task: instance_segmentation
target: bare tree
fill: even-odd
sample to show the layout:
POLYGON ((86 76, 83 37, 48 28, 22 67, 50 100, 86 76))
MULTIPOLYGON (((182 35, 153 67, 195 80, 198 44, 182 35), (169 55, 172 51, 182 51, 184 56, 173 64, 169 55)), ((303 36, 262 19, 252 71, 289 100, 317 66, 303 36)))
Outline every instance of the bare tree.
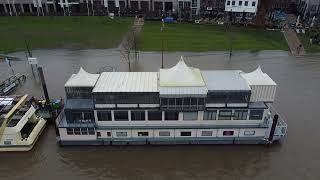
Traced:
POLYGON ((138 59, 137 42, 137 36, 134 28, 132 28, 132 29, 128 31, 121 45, 121 47, 120 52, 123 59, 128 65, 128 69, 130 73, 131 71, 131 64, 133 60, 137 60, 138 59), (132 54, 132 51, 134 51, 134 54, 132 54), (131 57, 134 55, 134 58, 131 57))

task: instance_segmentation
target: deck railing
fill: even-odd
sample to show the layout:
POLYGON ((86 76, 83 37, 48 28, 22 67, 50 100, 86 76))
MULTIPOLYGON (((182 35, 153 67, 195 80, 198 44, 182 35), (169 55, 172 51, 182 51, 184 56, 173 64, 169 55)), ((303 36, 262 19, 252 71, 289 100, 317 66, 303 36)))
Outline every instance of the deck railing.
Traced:
POLYGON ((287 130, 287 124, 284 119, 276 110, 272 105, 269 105, 269 110, 271 113, 272 117, 277 114, 278 116, 278 122, 276 128, 277 126, 277 128, 274 135, 277 136, 284 136, 286 134, 287 130))

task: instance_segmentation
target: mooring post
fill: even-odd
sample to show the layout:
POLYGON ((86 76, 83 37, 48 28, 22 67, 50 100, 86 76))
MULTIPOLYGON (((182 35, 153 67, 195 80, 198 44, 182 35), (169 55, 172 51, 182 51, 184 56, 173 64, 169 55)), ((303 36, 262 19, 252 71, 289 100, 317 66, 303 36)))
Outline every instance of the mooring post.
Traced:
POLYGON ((277 113, 276 115, 274 115, 272 124, 268 140, 270 145, 271 142, 272 143, 276 127, 278 122, 278 119, 279 117, 277 113))

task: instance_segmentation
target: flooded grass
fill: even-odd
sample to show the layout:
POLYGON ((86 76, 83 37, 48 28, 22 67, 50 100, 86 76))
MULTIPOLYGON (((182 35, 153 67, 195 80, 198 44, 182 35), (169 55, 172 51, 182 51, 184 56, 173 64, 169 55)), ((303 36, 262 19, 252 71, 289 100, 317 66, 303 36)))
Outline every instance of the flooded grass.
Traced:
POLYGON ((233 50, 247 51, 276 50, 288 50, 288 47, 284 37, 280 31, 268 31, 262 28, 240 27, 231 27, 231 33, 227 31, 225 25, 209 25, 189 24, 185 23, 179 24, 166 24, 162 35, 161 30, 161 22, 145 22, 141 35, 140 34, 139 49, 146 51, 161 51, 162 47, 162 37, 164 40, 164 51, 193 51, 197 52, 206 51, 228 51, 232 45, 233 50))
POLYGON ((298 36, 305 49, 307 53, 320 53, 320 45, 312 44, 310 44, 310 37, 308 35, 302 34, 298 34, 298 36))
POLYGON ((121 41, 123 36, 131 26, 133 22, 133 18, 116 18, 112 20, 106 17, 97 16, 91 17, 82 16, 84 17, 75 16, 71 17, 56 17, 52 16, 40 17, 25 17, 21 16, 19 17, 0 17, 0 53, 3 53, 21 50, 25 49, 25 41, 29 41, 31 48, 59 48, 63 47, 72 48, 116 48, 121 41))

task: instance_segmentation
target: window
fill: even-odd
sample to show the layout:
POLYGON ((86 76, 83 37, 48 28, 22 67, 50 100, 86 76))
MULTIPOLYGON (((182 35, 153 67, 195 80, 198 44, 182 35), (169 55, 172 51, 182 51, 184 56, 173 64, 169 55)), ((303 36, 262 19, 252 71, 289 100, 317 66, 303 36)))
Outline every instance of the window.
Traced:
POLYGON ((95 133, 95 129, 93 128, 88 128, 88 131, 90 135, 94 135, 95 133))
POLYGON ((191 136, 191 131, 182 131, 181 133, 180 131, 180 136, 191 136))
POLYGON ((134 121, 144 121, 145 119, 145 111, 131 111, 131 120, 134 121))
POLYGON ((191 104, 192 106, 196 106, 197 104, 197 98, 191 98, 191 104))
POLYGON ((233 119, 236 120, 247 120, 248 111, 246 110, 235 110, 234 117, 233 119))
POLYGON ((153 121, 160 120, 161 122, 162 118, 162 111, 148 111, 148 119, 149 121, 153 121))
POLYGON ((88 133, 88 132, 87 128, 80 128, 82 136, 83 135, 87 135, 88 133))
POLYGON ((116 136, 119 137, 127 137, 127 132, 116 132, 116 136))
POLYGON ((242 6, 242 1, 239 1, 238 5, 239 3, 239 6, 242 6))
POLYGON ((183 116, 184 120, 197 120, 198 118, 198 112, 183 112, 183 116))
POLYGON ((101 132, 97 132, 97 137, 101 137, 101 132))
POLYGON ((166 98, 161 98, 161 105, 163 106, 167 106, 168 104, 168 99, 166 98))
POLYGON ((262 120, 263 112, 265 111, 261 110, 250 110, 250 113, 249 120, 262 120))
POLYGON ((74 134, 76 135, 80 135, 80 128, 74 128, 74 134))
POLYGON ((175 98, 170 98, 169 101, 169 106, 175 106, 175 98))
POLYGON ((83 112, 83 119, 85 120, 89 120, 90 122, 93 118, 94 120, 94 117, 93 112, 83 112))
POLYGON ((184 98, 183 101, 183 105, 186 106, 190 106, 191 98, 184 98))
POLYGON ((170 131, 160 131, 159 134, 159 136, 170 136, 170 131))
POLYGON ((203 120, 216 120, 216 118, 217 110, 212 110, 210 111, 205 111, 204 113, 203 120))
POLYGON ((232 112, 232 110, 220 110, 219 113, 219 120, 231 120, 232 112))
POLYGON ((234 131, 223 131, 223 136, 233 136, 234 135, 234 131))
POLYGON ((212 136, 213 132, 211 131, 202 131, 201 134, 201 136, 212 136))
POLYGON ((256 2, 254 0, 252 3, 252 7, 255 7, 256 6, 256 2))
POLYGON ((246 130, 245 132, 244 130, 244 135, 247 136, 251 136, 255 135, 255 130, 246 130))
POLYGON ((150 134, 147 132, 138 132, 138 136, 148 136, 150 134))
POLYGON ((97 113, 98 121, 112 121, 111 115, 111 111, 98 111, 97 113))
POLYGON ((232 6, 236 5, 235 4, 235 1, 232 1, 232 6))
POLYGON ((114 117, 115 121, 128 121, 128 111, 114 111, 114 117))
POLYGON ((73 135, 74 133, 73 132, 73 128, 66 128, 68 136, 69 135, 73 135))
POLYGON ((169 111, 167 112, 165 112, 165 120, 178 120, 179 116, 179 112, 169 111))
POLYGON ((227 5, 229 6, 230 5, 230 1, 227 1, 227 5))
POLYGON ((177 106, 181 106, 182 104, 182 100, 184 99, 180 98, 176 98, 176 104, 177 106))
POLYGON ((111 132, 109 130, 107 133, 108 138, 109 137, 111 137, 111 132))
POLYGON ((248 1, 245 1, 244 5, 247 6, 248 6, 248 1))
POLYGON ((75 121, 79 121, 83 119, 82 117, 82 113, 80 112, 72 112, 71 115, 73 120, 75 121))

